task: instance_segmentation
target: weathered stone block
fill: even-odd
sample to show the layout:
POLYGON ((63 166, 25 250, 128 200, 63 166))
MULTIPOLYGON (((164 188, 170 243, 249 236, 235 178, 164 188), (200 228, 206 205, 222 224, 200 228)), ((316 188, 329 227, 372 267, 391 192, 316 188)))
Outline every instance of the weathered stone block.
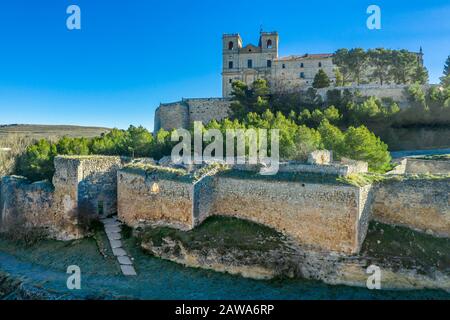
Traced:
POLYGON ((333 161, 332 158, 332 151, 326 150, 318 150, 311 152, 308 156, 307 164, 315 164, 322 165, 329 164, 333 161))

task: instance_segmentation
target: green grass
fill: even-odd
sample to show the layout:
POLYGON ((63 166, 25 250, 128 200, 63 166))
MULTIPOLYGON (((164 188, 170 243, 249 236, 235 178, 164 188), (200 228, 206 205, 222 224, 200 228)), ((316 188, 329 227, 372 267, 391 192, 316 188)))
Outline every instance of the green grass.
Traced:
POLYGON ((107 237, 103 231, 95 233, 94 237, 71 241, 41 240, 30 245, 13 241, 0 237, 0 251, 10 254, 20 259, 34 263, 50 269, 66 272, 68 265, 77 265, 82 267, 84 273, 89 274, 97 274, 102 275, 119 274, 120 270, 109 246, 107 237))
POLYGON ((425 272, 431 269, 436 269, 448 273, 450 272, 450 239, 446 238, 439 238, 402 227, 397 227, 375 222, 371 222, 369 226, 368 234, 362 246, 361 255, 365 255, 386 262, 395 264, 402 267, 416 269, 420 272, 425 272))
POLYGON ((152 175, 156 175, 159 179, 166 180, 170 180, 188 183, 194 183, 198 181, 203 177, 211 173, 215 173, 226 170, 227 166, 217 163, 213 163, 209 165, 204 166, 192 172, 188 172, 185 168, 177 168, 161 166, 153 164, 147 163, 131 163, 123 168, 122 170, 139 174, 152 175))
POLYGON ((343 183, 361 187, 371 184, 395 182, 411 180, 437 180, 448 179, 450 178, 450 174, 415 174, 393 175, 387 175, 372 173, 363 173, 359 174, 352 174, 344 177, 338 177, 337 180, 343 183))
POLYGON ((157 246, 161 246, 164 238, 168 238, 179 241, 186 247, 190 249, 199 249, 208 248, 222 250, 234 249, 241 250, 260 250, 264 251, 281 249, 284 244, 284 236, 270 228, 259 224, 248 221, 235 218, 215 216, 207 219, 199 226, 190 231, 181 231, 166 227, 149 227, 142 231, 139 236, 142 242, 150 241, 157 246))

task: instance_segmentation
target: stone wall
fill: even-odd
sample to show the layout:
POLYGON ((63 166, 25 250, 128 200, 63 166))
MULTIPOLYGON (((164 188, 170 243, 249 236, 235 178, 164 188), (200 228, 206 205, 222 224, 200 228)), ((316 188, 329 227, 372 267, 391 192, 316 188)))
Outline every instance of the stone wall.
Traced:
POLYGON ((369 211, 367 205, 367 193, 361 193, 360 188, 352 186, 273 181, 227 178, 220 177, 217 181, 213 211, 216 215, 232 216, 250 220, 271 227, 292 237, 301 244, 322 250, 350 253, 358 252, 366 233, 369 211))
POLYGON ((390 181, 384 182, 374 188, 374 198, 372 214, 374 219, 385 223, 404 226, 420 231, 431 233, 436 235, 450 237, 450 178, 444 179, 408 179, 400 181, 390 181))
POLYGON ((197 99, 182 99, 182 101, 166 104, 162 104, 155 110, 155 119, 154 132, 156 132, 162 128, 166 130, 169 130, 177 128, 188 128, 192 125, 194 121, 200 121, 207 125, 212 119, 221 120, 227 117, 229 112, 230 100, 221 98, 201 98, 197 99))
POLYGON ((154 127, 154 133, 161 129, 170 130, 176 128, 188 128, 189 124, 189 108, 187 104, 182 101, 173 103, 166 104, 162 104, 157 108, 155 112, 154 127))
POLYGON ((412 158, 408 158, 406 164, 405 172, 412 174, 439 174, 450 173, 450 161, 446 160, 447 161, 441 160, 429 160, 412 158))
POLYGON ((2 229, 6 230, 18 223, 26 227, 37 227, 47 229, 50 237, 63 240, 76 239, 84 236, 86 231, 85 224, 90 219, 115 213, 117 211, 116 182, 117 171, 125 160, 118 157, 94 156, 63 156, 55 158, 55 173, 53 179, 53 186, 47 182, 30 183, 25 177, 3 177, 0 196, 1 224, 2 229))
POLYGON ((194 185, 190 182, 162 179, 156 174, 149 175, 143 170, 137 170, 125 169, 118 172, 118 218, 129 226, 135 227, 141 224, 149 224, 165 225, 174 227, 184 230, 192 229, 194 225, 193 211, 194 185))
POLYGON ((190 126, 194 121, 201 121, 205 125, 214 119, 219 121, 229 116, 229 111, 230 101, 225 99, 219 98, 207 98, 205 99, 185 99, 184 101, 188 104, 189 108, 189 122, 190 126))
POLYGON ((26 178, 17 176, 6 176, 1 180, 0 200, 1 216, 0 225, 0 229, 7 230, 11 225, 15 226, 16 223, 24 224, 23 227, 46 226, 44 227, 51 228, 54 222, 50 214, 53 198, 53 189, 50 183, 44 182, 30 183, 26 178))

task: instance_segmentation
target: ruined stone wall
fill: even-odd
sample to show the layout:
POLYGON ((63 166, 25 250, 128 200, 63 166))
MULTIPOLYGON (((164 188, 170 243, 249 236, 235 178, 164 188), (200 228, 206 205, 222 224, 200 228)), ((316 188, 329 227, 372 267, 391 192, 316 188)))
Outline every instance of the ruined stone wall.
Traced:
POLYGON ((0 225, 0 229, 4 231, 12 227, 33 227, 37 226, 42 227, 52 228, 53 221, 51 213, 53 197, 53 189, 50 183, 44 182, 31 183, 26 178, 17 176, 6 176, 1 180, 0 200, 1 216, 0 225))
POLYGON ((46 228, 50 237, 62 240, 78 239, 84 236, 86 232, 86 224, 88 220, 99 216, 98 205, 101 201, 103 215, 111 214, 116 212, 116 175, 117 171, 122 165, 123 160, 119 157, 89 156, 84 157, 70 156, 55 157, 55 173, 53 179, 53 186, 47 182, 30 183, 25 177, 4 177, 2 181, 0 197, 2 229, 7 229, 14 226, 18 222, 22 224, 24 228, 29 227, 46 228))
POLYGON ((350 253, 358 252, 366 231, 369 212, 367 198, 368 192, 361 193, 360 188, 351 186, 340 185, 256 180, 219 177, 217 181, 213 210, 214 214, 237 217, 250 220, 271 227, 292 237, 302 244, 323 250, 350 253))
POLYGON ((438 160, 428 160, 422 159, 408 158, 406 162, 406 166, 405 171, 406 173, 415 174, 439 174, 450 173, 450 161, 438 160))
POLYGON ((78 206, 87 214, 96 214, 106 216, 117 213, 117 172, 127 160, 119 157, 90 156, 85 158, 80 159, 80 173, 78 187, 78 206))
POLYGON ((374 187, 374 198, 372 214, 374 219, 385 223, 404 226, 420 231, 442 236, 450 237, 450 178, 445 179, 409 179, 401 181, 388 181, 374 187))
POLYGON ((118 172, 118 218, 129 226, 135 227, 141 224, 154 224, 172 226, 183 230, 192 229, 194 225, 193 216, 193 210, 194 188, 193 184, 174 180, 167 180, 160 178, 156 175, 147 175, 144 170, 135 170, 125 169, 118 172))

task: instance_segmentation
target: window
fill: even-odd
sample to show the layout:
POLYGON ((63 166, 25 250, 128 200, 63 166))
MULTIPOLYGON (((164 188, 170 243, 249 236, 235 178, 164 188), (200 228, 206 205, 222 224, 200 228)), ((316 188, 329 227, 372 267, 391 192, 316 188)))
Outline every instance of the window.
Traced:
POLYGON ((271 68, 272 64, 272 61, 271 60, 267 60, 267 67, 270 68, 271 68))
POLYGON ((247 64, 248 68, 252 68, 252 61, 250 58, 247 62, 247 64))
POLYGON ((228 67, 229 69, 233 69, 233 61, 229 61, 228 63, 228 67))
POLYGON ((300 66, 302 68, 304 68, 304 63, 301 63, 300 66))
POLYGON ((305 78, 305 76, 304 72, 301 72, 300 74, 300 78, 303 79, 305 78))
POLYGON ((282 64, 282 67, 284 70, 286 66, 284 65, 286 64, 282 64))
POLYGON ((269 39, 268 38, 266 47, 269 49, 273 48, 272 47, 272 41, 273 40, 269 39))
POLYGON ((229 79, 229 80, 230 85, 233 81, 233 79, 229 79))
POLYGON ((322 67, 322 63, 320 61, 318 64, 319 67, 322 67))
POLYGON ((228 44, 228 49, 231 50, 234 48, 234 44, 231 40, 228 44))

